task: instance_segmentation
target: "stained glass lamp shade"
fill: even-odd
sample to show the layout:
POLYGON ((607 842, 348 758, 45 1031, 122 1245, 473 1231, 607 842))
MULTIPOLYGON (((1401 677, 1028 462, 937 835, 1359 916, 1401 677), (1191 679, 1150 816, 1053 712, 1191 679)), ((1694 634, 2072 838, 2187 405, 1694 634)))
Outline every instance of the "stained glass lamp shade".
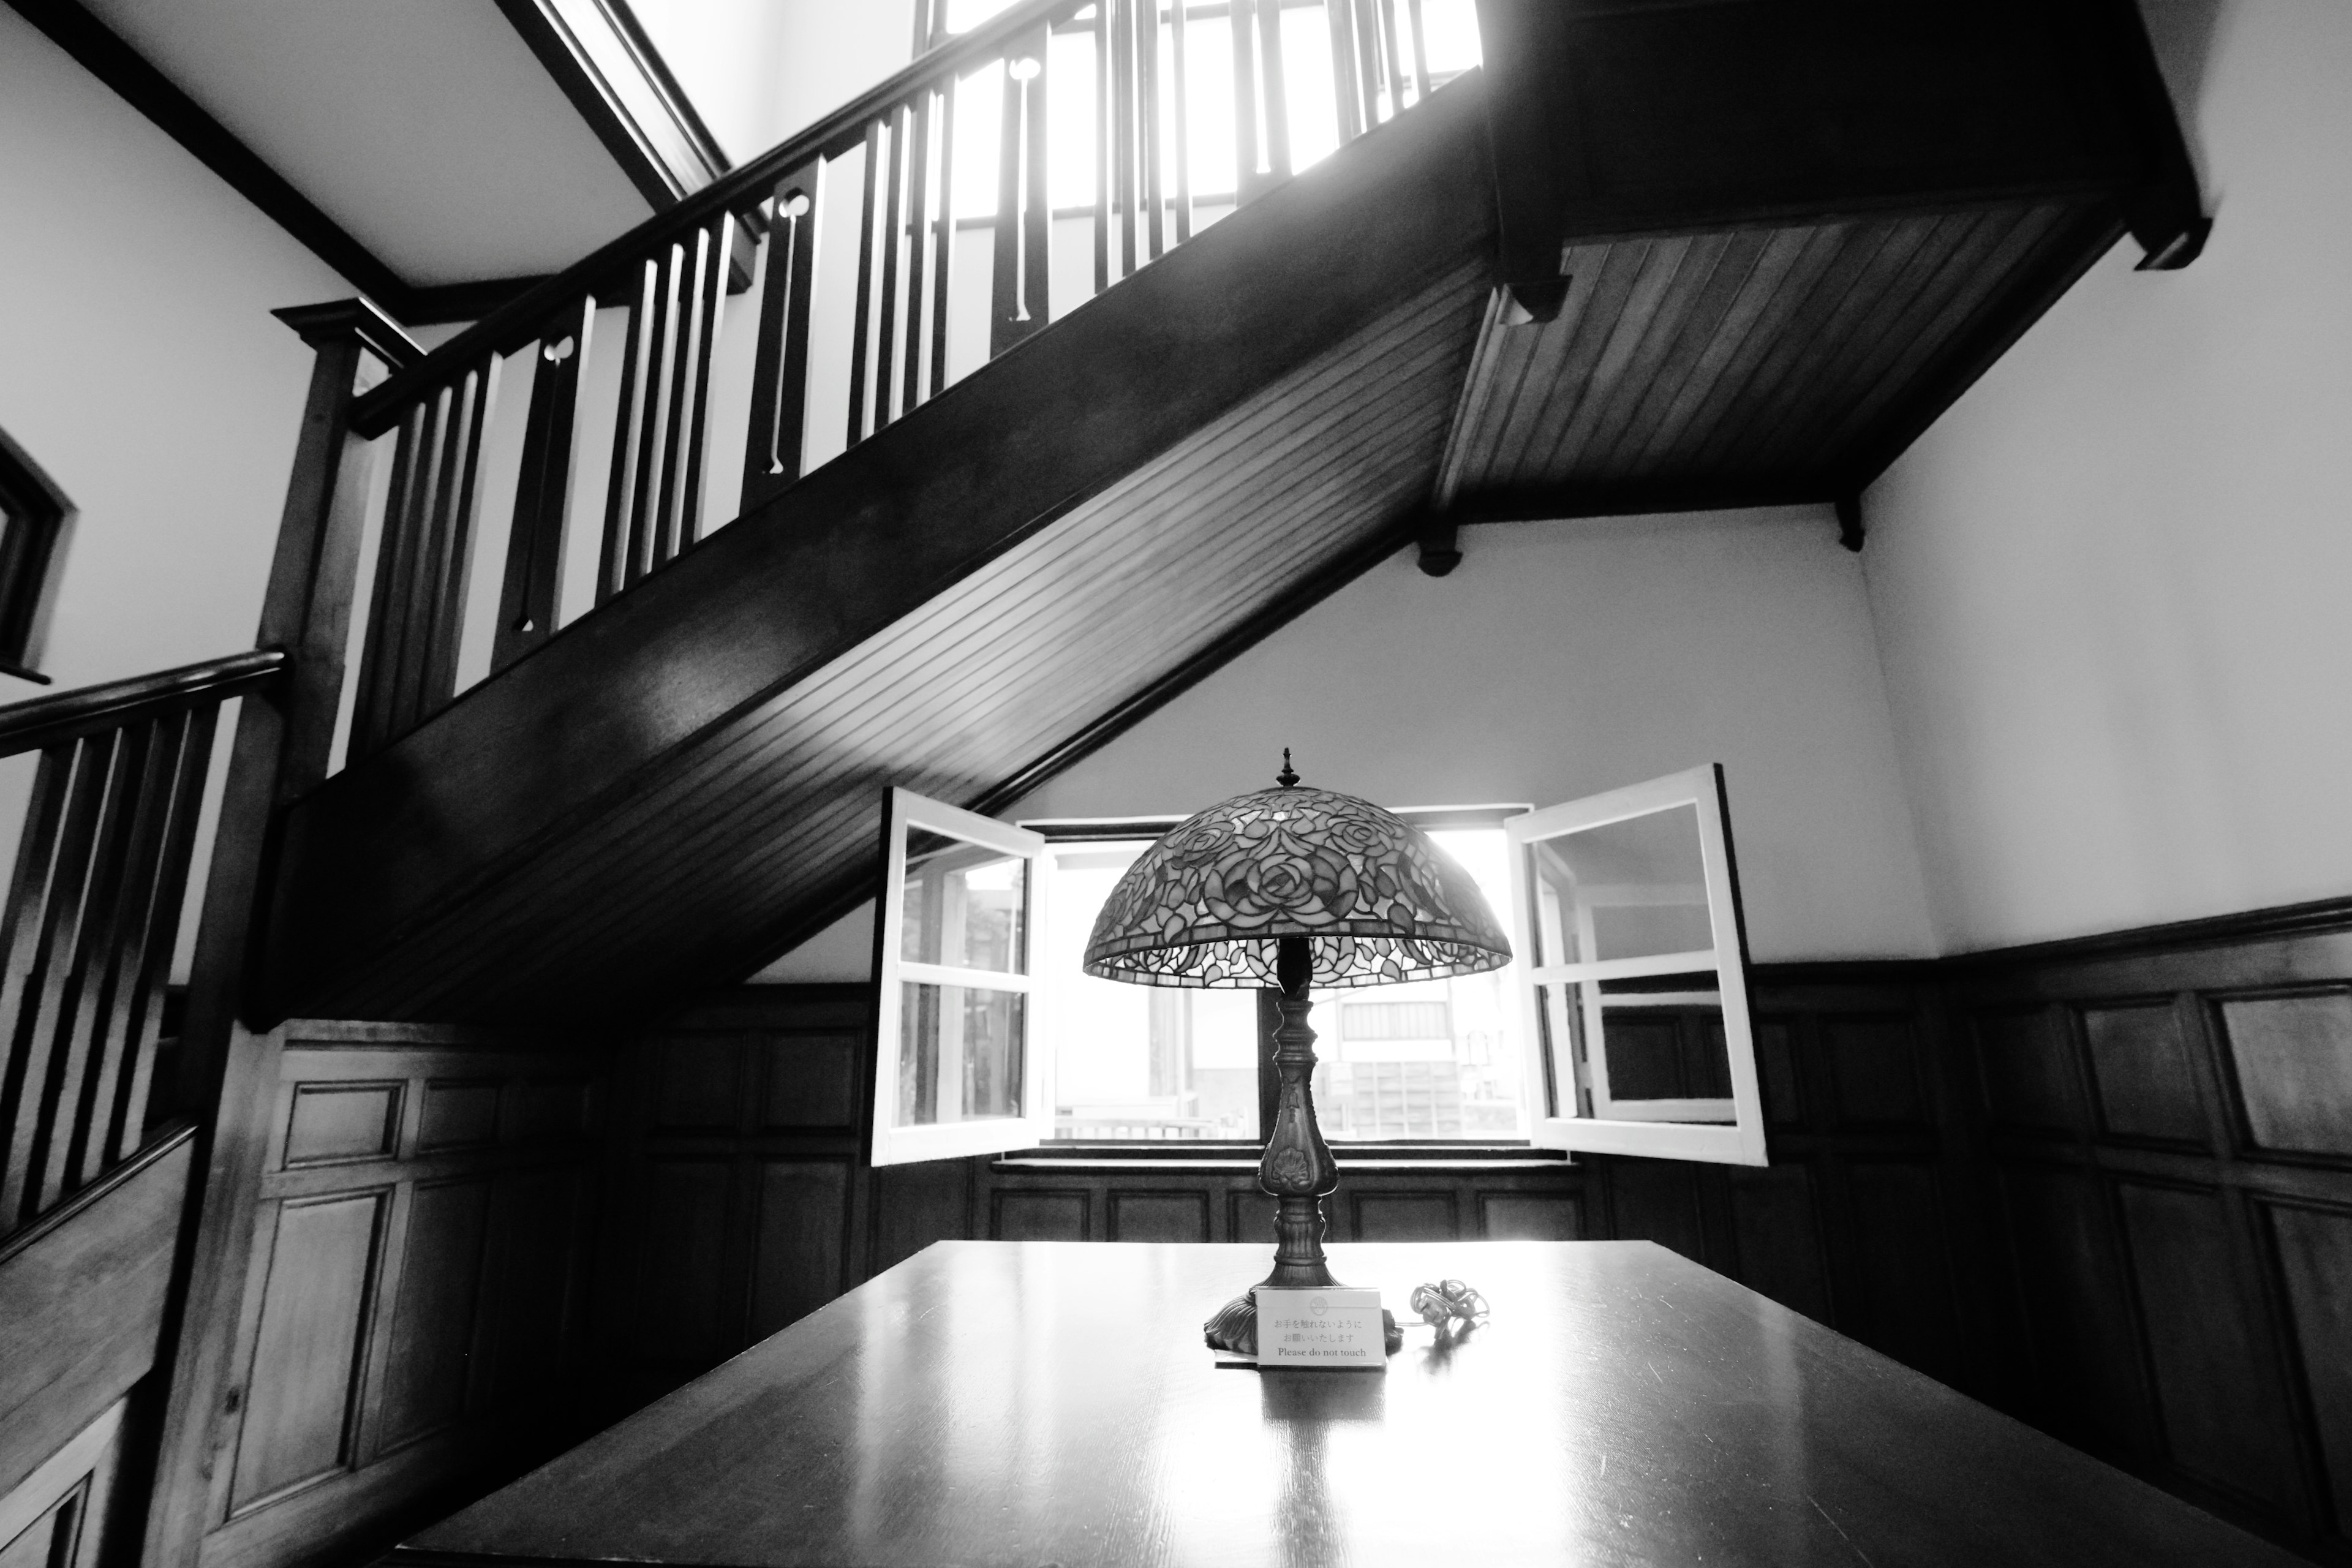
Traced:
MULTIPOLYGON (((1282 1025, 1276 1037, 1279 1097, 1258 1173, 1262 1188, 1278 1199, 1276 1266, 1265 1285, 1295 1288, 1333 1286, 1322 1248, 1322 1199, 1338 1185, 1337 1164, 1316 1123, 1311 1090, 1314 1032, 1307 1025, 1310 986, 1359 987, 1482 973, 1509 963, 1510 946, 1471 877, 1423 834, 1377 805, 1335 792, 1300 787, 1286 755, 1277 787, 1234 797, 1187 818, 1135 861, 1107 900, 1084 952, 1083 969, 1097 977, 1145 984, 1281 991, 1282 1025)), ((1208 1340, 1214 1348, 1255 1353, 1255 1306, 1246 1292, 1208 1321, 1208 1340)))

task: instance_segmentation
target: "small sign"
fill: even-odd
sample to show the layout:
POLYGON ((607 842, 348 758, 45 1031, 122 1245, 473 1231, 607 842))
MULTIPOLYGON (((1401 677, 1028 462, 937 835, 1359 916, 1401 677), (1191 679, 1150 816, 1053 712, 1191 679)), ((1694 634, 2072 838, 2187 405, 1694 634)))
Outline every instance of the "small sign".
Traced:
POLYGON ((1379 1291, 1371 1289, 1297 1289, 1257 1287, 1254 1292, 1257 1311, 1258 1365, 1385 1370, 1386 1361, 1379 1291))

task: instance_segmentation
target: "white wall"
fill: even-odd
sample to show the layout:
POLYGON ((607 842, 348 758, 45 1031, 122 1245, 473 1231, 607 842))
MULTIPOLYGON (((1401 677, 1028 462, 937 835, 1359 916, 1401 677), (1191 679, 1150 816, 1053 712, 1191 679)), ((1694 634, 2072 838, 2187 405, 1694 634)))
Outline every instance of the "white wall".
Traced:
MULTIPOLYGON (((62 687, 124 677, 251 647, 312 357, 297 335, 267 314, 271 308, 349 296, 349 285, 9 9, 0 8, 0 211, 8 214, 9 242, 0 246, 0 422, 79 507, 42 668, 62 687)), ((0 676, 0 700, 39 694, 32 686, 0 676)))
POLYGON ((913 57, 913 0, 634 0, 633 10, 725 153, 736 163, 747 162, 905 67, 913 57))
MULTIPOLYGON (((1270 783, 1286 744, 1306 780, 1395 805, 1520 802, 1545 805, 1713 761, 1725 764, 1752 952, 1759 961, 1927 955, 1932 942, 1858 558, 1840 548, 1825 509, 1778 510, 1465 529, 1465 561, 1449 578, 1428 578, 1403 551, 1003 814, 1007 818, 1182 814, 1270 783)), ((761 979, 850 979, 868 973, 871 912, 862 911, 761 974, 761 979)))
POLYGON ((2352 8, 2336 0, 2159 0, 2148 7, 2206 181, 2216 229, 2203 257, 2181 273, 2135 274, 2136 246, 2114 252, 1901 459, 1867 495, 1864 567, 1941 946, 1977 949, 2351 893, 2352 613, 2352 8))
MULTIPOLYGON (((348 297, 348 284, 9 9, 0 5, 0 212, 7 215, 7 241, 0 246, 0 423, 79 509, 64 552, 54 612, 37 665, 58 683, 49 689, 0 675, 0 702, 151 671, 251 647, 313 356, 294 333, 267 313, 274 307, 348 297)), ((0 864, 11 864, 32 759, 0 763, 0 864)), ((209 819, 196 850, 199 871, 208 860, 209 819)))

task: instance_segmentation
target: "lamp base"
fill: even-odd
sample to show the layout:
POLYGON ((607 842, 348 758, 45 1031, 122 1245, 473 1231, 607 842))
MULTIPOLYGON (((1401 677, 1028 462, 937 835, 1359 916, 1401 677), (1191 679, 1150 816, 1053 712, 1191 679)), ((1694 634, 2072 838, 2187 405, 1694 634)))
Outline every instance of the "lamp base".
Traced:
MULTIPOLYGON (((1204 1324, 1204 1340, 1209 1349, 1255 1358, 1257 1352, 1257 1310, 1253 1289, 1225 1303, 1204 1324)), ((1402 1331, 1389 1310, 1381 1310, 1383 1346, 1386 1353, 1393 1354, 1402 1347, 1402 1331)), ((1336 1286, 1327 1274, 1321 1284, 1336 1286)), ((1271 1279, 1265 1284, 1278 1283, 1271 1279)))

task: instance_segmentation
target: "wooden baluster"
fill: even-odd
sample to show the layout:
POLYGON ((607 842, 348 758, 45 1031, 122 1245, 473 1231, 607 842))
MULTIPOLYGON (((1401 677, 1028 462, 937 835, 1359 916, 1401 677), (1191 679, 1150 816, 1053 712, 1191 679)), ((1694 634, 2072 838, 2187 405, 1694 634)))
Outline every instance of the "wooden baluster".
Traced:
POLYGON ((658 517, 664 483, 669 474, 664 460, 674 454, 665 446, 666 418, 675 403, 674 364, 680 348, 682 247, 674 243, 662 247, 655 265, 655 281, 650 299, 649 331, 644 335, 645 355, 638 379, 636 452, 634 481, 628 491, 621 557, 623 574, 615 591, 633 586, 659 562, 658 517))
POLYGON ((156 725, 150 721, 129 724, 110 733, 109 773, 85 883, 84 910, 60 1002, 52 1049, 59 1056, 50 1091, 54 1108, 47 1144, 27 1190, 27 1204, 33 1212, 44 1211, 74 1187, 90 1143, 103 1144, 103 1129, 93 1141, 91 1124, 99 1116, 100 1084, 111 1091, 108 1030, 116 956, 133 924, 143 924, 144 908, 138 890, 153 870, 142 854, 153 834, 152 807, 160 805, 161 781, 154 779, 156 725))
POLYGON ((89 864, 112 758, 112 733, 84 738, 47 752, 71 773, 65 814, 47 872, 39 912, 39 931, 20 1012, 9 1020, 27 1055, 14 1106, 13 1131, 0 1172, 0 1230, 12 1229, 36 1215, 37 1176, 53 1127, 59 1063, 60 1022, 87 897, 89 864))
POLYGON ((601 547, 596 600, 601 605, 627 585, 632 531, 631 499, 639 489, 639 475, 646 460, 639 436, 643 423, 638 404, 652 401, 654 385, 651 344, 657 312, 656 293, 661 269, 653 259, 639 263, 628 303, 601 547))
POLYGON ((454 698, 476 529, 480 459, 485 429, 493 410, 501 357, 494 353, 485 355, 457 388, 462 419, 454 423, 453 438, 447 444, 448 479, 440 488, 442 505, 436 516, 421 604, 429 618, 425 629, 423 666, 415 700, 403 729, 421 721, 454 698))
POLYGON ((396 437, 392 481, 381 524, 349 751, 352 762, 372 755, 397 732, 398 675, 405 656, 409 594, 422 525, 437 467, 435 458, 446 393, 438 391, 425 397, 403 416, 396 437))
MULTIPOLYGON (((73 763, 79 748, 68 742, 45 749, 39 759, 21 831, 4 921, 0 919, 0 1172, 8 1169, 19 1142, 17 1111, 29 1081, 37 1100, 44 1075, 35 1069, 44 1044, 31 1034, 29 1025, 42 979, 39 959, 62 820, 71 790, 73 763)), ((0 1235, 14 1227, 5 1210, 0 1210, 0 1235)))
POLYGON ((1110 0, 1097 0, 1092 26, 1095 38, 1095 91, 1091 128, 1095 163, 1094 221, 1094 291, 1097 296, 1108 288, 1110 280, 1112 201, 1113 185, 1110 88, 1110 55, 1112 34, 1109 14, 1110 0))
POLYGON ((868 125, 866 135, 858 268, 854 315, 846 443, 852 448, 879 426, 869 418, 866 406, 869 384, 868 355, 871 326, 880 166, 887 141, 886 114, 868 125))
POLYGON ((663 559, 673 559, 700 538, 705 484, 710 369, 721 324, 735 234, 733 215, 723 212, 698 231, 688 280, 692 287, 685 300, 685 331, 677 353, 676 387, 671 399, 666 444, 666 475, 675 476, 664 489, 664 513, 657 534, 666 550, 663 559))
POLYGON ((1405 107, 1403 95, 1405 77, 1399 44, 1395 0, 1377 0, 1378 4, 1386 70, 1386 85, 1390 116, 1393 117, 1405 107))
POLYGON ((1129 0, 1136 11, 1139 152, 1141 162, 1140 183, 1146 226, 1147 257, 1155 259, 1168 249, 1164 204, 1159 62, 1160 0, 1129 0))
POLYGON ((777 182, 769 225, 740 508, 746 513, 763 504, 799 478, 802 470, 808 376, 810 320, 824 161, 815 157, 777 182))
POLYGON ((1277 183, 1289 177, 1292 171, 1286 110, 1286 97, 1279 0, 1260 0, 1257 9, 1261 63, 1260 79, 1263 95, 1268 184, 1277 183))
POLYGON ((905 303, 906 336, 900 395, 901 415, 912 412, 923 397, 924 331, 930 215, 933 113, 933 93, 925 89, 909 108, 908 180, 904 226, 908 251, 905 303))
POLYGON ((903 103, 890 112, 888 181, 884 211, 884 241, 879 301, 879 328, 876 351, 874 428, 878 432, 895 418, 891 405, 897 363, 897 342, 901 309, 901 255, 906 235, 906 196, 912 107, 903 103))
POLYGON ((1050 29, 1043 25, 1008 46, 1003 100, 1001 104, 997 195, 992 284, 991 358, 1047 324, 1051 217, 1047 184, 1046 89, 1050 29))
POLYGON ((1173 228, 1176 243, 1181 244, 1192 237, 1192 198, 1189 137, 1189 89, 1186 13, 1188 0, 1171 0, 1170 37, 1173 94, 1171 125, 1175 158, 1173 228))
POLYGON ((1432 91, 1429 79, 1428 54, 1423 12, 1423 0, 1406 0, 1413 59, 1413 74, 1416 103, 1425 101, 1432 91))
POLYGON ((1255 33, 1255 0, 1229 0, 1228 25, 1234 58, 1233 96, 1236 158, 1235 205, 1244 205, 1254 198, 1265 181, 1259 169, 1258 97, 1255 33))
POLYGON ((1332 60, 1333 96, 1339 141, 1343 146, 1365 131, 1360 84, 1357 68, 1353 0, 1326 0, 1327 25, 1332 60))
POLYGON ((1358 84, 1365 129, 1370 130, 1382 121, 1381 93, 1385 78, 1381 55, 1377 0, 1341 0, 1349 8, 1352 31, 1355 35, 1358 84))
POLYGON ((937 213, 934 218, 931 378, 929 395, 937 395, 947 385, 950 345, 950 308, 956 226, 954 207, 955 182, 955 127, 957 80, 950 75, 942 91, 940 112, 939 174, 937 184, 937 213))
POLYGON ((123 1078, 114 1096, 102 1161, 109 1165, 128 1157, 141 1142, 165 1000, 218 717, 218 704, 207 702, 162 723, 168 768, 161 773, 163 809, 156 868, 148 893, 144 928, 124 950, 118 990, 118 1029, 123 1044, 123 1078))
POLYGON ((1139 264, 1139 232, 1141 226, 1138 205, 1139 110, 1137 87, 1137 0, 1099 0, 1107 16, 1112 96, 1111 139, 1116 172, 1111 194, 1118 220, 1119 270, 1121 278, 1134 273, 1139 264))
POLYGON ((502 669, 552 634, 558 615, 569 484, 581 372, 589 352, 597 302, 592 295, 569 307, 543 334, 533 351, 532 382, 491 660, 492 671, 502 669))

